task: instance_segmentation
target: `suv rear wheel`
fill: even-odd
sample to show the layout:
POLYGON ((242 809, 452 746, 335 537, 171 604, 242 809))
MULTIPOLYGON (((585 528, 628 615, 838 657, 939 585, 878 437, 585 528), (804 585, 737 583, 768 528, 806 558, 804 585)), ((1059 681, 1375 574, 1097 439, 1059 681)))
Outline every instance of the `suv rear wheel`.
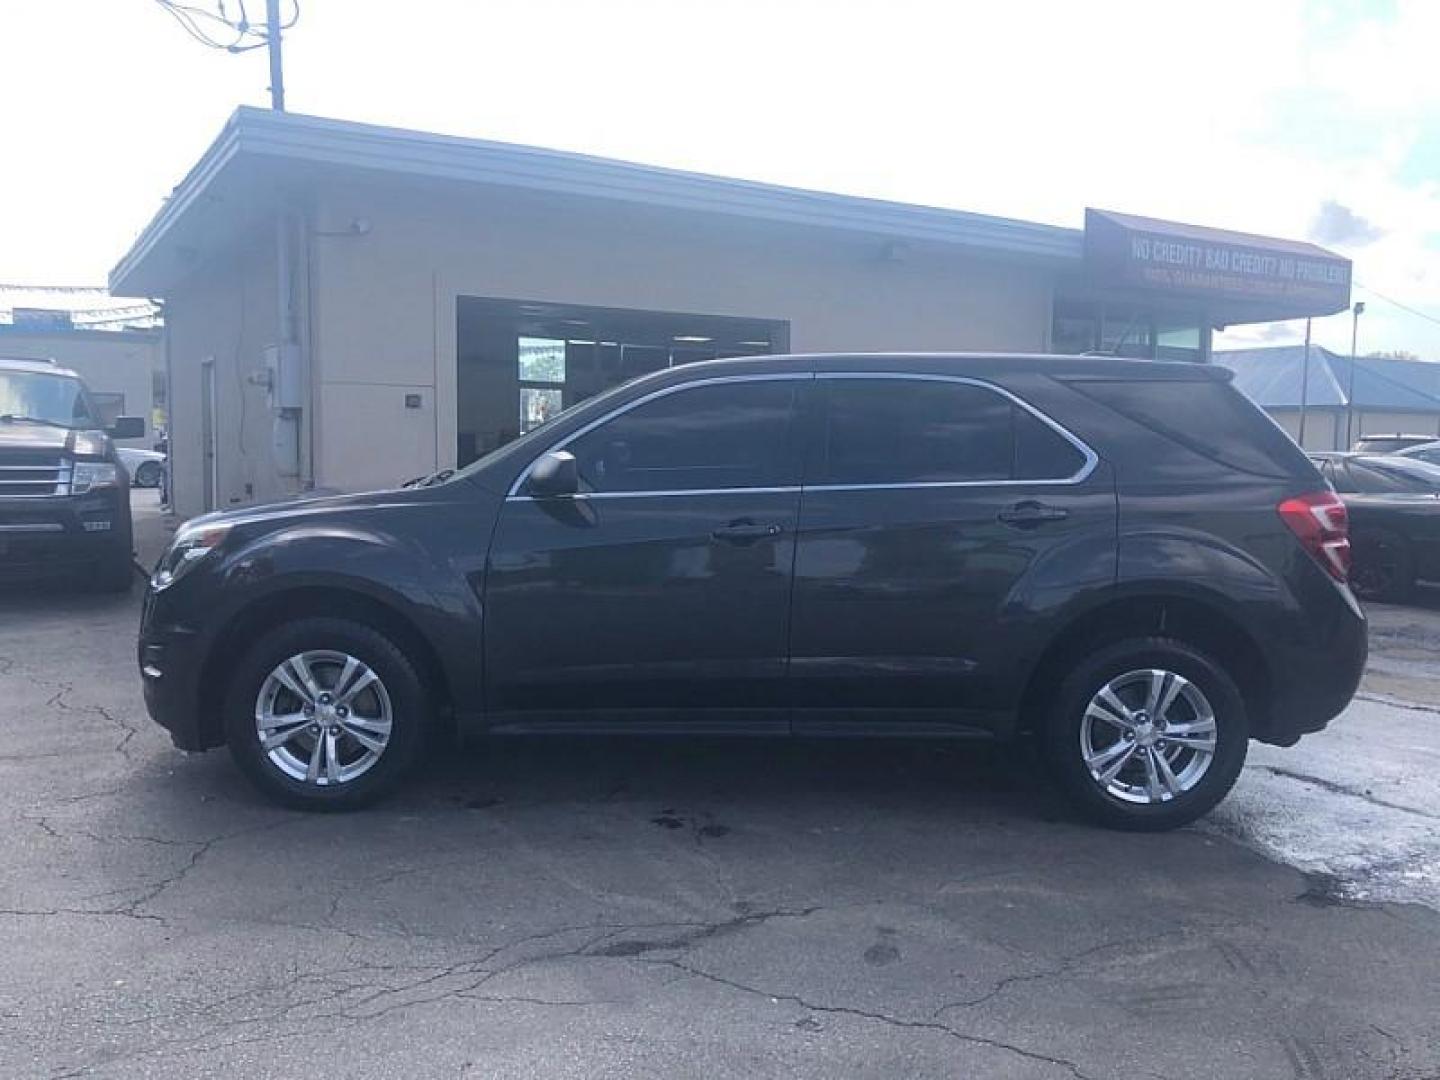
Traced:
POLYGON ((1249 732, 1244 702, 1238 687, 1217 662, 1193 647, 1170 638, 1123 640, 1087 656, 1072 669, 1062 683, 1043 731, 1045 755, 1053 774, 1083 812, 1097 822, 1114 828, 1159 831, 1189 823, 1213 808, 1232 787, 1245 761, 1249 732))
POLYGON ((365 624, 337 618, 307 618, 271 630, 240 660, 225 701, 225 727, 229 751, 244 772, 262 791, 279 801, 301 809, 342 810, 367 805, 393 790, 418 760, 428 709, 427 697, 414 664, 390 638, 365 624))

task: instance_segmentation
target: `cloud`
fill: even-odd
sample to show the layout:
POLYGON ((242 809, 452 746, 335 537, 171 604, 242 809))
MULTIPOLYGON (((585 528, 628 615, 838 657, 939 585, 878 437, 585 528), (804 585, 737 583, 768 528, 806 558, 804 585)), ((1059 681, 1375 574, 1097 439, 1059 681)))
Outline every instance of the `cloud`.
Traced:
POLYGON ((1379 240, 1385 235, 1385 231, 1359 215, 1347 206, 1333 199, 1326 199, 1320 206, 1310 226, 1310 237, 1318 243, 1356 247, 1364 246, 1379 240))

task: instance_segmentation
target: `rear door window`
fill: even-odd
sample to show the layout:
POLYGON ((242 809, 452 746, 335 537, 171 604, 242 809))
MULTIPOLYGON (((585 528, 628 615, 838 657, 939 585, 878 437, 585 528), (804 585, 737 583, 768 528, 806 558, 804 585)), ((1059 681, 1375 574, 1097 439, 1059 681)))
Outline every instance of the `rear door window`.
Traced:
POLYGON ((857 377, 820 379, 822 410, 820 446, 806 483, 819 486, 887 486, 911 484, 1005 482, 1018 479, 1067 481, 1085 467, 1085 455, 1050 425, 996 391, 978 385, 941 380, 857 377))

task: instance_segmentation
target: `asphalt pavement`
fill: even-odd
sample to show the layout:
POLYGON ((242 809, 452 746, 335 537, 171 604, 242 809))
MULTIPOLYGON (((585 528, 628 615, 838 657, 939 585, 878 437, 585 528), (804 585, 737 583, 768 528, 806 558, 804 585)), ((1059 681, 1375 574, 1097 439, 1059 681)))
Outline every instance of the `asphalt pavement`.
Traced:
POLYGON ((1437 885, 1440 603, 1376 610, 1376 658, 1361 699, 1329 730, 1287 751, 1258 747, 1232 798, 1202 825, 1159 837, 1105 832, 1074 822, 1015 750, 919 745, 605 741, 504 742, 444 752, 403 796, 365 813, 317 817, 272 808, 247 787, 223 753, 183 756, 144 715, 132 653, 139 601, 38 588, 0 599, 0 1077, 230 1077, 889 1077, 1440 1078, 1440 890, 1437 885))

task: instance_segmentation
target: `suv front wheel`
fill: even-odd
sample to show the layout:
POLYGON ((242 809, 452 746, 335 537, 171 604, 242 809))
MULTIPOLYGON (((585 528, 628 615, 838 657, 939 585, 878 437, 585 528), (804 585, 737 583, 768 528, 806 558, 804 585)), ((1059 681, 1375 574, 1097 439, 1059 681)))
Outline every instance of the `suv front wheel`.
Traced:
POLYGON ((1236 684, 1216 661, 1186 643, 1166 638, 1129 639, 1101 649, 1078 662, 1061 684, 1043 731, 1044 751, 1052 773, 1084 813, 1104 826, 1157 832, 1189 823, 1213 808, 1230 791, 1245 761, 1249 734, 1244 700, 1236 684))
POLYGON ((239 766, 262 791, 279 801, 304 810, 345 810, 367 805, 394 789, 418 760, 428 707, 427 695, 415 667, 403 650, 385 635, 362 623, 336 618, 307 618, 270 630, 239 662, 227 693, 224 718, 228 748, 239 766))

